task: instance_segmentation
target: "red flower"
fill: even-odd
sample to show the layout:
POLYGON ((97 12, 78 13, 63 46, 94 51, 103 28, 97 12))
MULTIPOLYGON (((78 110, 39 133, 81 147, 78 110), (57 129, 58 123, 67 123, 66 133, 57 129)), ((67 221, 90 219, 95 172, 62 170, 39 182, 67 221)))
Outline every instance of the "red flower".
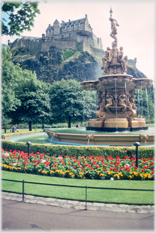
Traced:
POLYGON ((141 168, 141 171, 144 172, 144 170, 145 169, 141 168))
POLYGON ((76 168, 76 166, 73 167, 76 168))
POLYGON ((139 168, 135 166, 134 169, 138 169, 139 168))
POLYGON ((155 163, 153 162, 148 165, 153 165, 155 163))
POLYGON ((107 171, 105 170, 107 169, 103 168, 104 171, 107 171))

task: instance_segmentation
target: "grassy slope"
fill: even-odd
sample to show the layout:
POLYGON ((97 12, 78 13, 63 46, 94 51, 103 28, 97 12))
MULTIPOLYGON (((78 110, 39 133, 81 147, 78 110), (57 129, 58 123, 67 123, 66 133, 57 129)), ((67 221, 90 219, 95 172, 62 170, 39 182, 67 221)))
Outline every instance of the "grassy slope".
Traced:
MULTIPOLYGON (((142 181, 120 180, 116 180, 112 181, 108 180, 91 180, 73 179, 52 177, 19 173, 12 172, 8 171, 2 171, 2 178, 7 179, 19 180, 22 181, 22 180, 26 181, 43 183, 56 184, 69 185, 78 186, 101 187, 119 188, 134 189, 154 189, 154 181, 142 181)), ((92 201, 110 203, 138 204, 154 204, 154 192, 136 191, 124 191, 97 189, 88 189, 87 194, 87 200, 92 201)), ((52 186, 29 184, 25 184, 25 193, 30 194, 44 196, 54 197, 68 199, 81 200, 85 200, 85 188, 72 188, 66 187, 52 186)), ((22 184, 20 183, 10 182, 6 181, 2 181, 2 190, 8 191, 17 192, 21 193, 22 189, 22 184)))

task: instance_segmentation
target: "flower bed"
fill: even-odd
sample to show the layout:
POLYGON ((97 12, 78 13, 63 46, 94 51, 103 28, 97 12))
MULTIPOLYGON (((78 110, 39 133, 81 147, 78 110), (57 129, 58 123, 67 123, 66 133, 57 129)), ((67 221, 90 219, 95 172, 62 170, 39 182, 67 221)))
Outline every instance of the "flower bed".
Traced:
POLYGON ((22 151, 9 151, 2 149, 2 163, 1 165, 3 170, 7 170, 16 172, 20 172, 37 174, 53 176, 70 178, 89 179, 118 179, 150 180, 154 180, 154 159, 152 158, 145 159, 141 158, 138 161, 138 167, 135 166, 136 158, 131 158, 127 156, 121 159, 120 157, 113 158, 110 155, 106 160, 105 156, 90 156, 92 155, 86 157, 80 156, 78 158, 74 157, 64 156, 64 157, 60 155, 50 156, 50 154, 46 154, 37 152, 36 154, 31 153, 30 156, 22 151))

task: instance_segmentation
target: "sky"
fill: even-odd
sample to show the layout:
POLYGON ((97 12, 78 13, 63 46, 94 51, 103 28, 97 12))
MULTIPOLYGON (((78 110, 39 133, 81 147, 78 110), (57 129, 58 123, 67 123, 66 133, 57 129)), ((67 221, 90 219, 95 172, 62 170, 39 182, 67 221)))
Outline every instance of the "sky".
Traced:
MULTIPOLYGON (((87 14, 89 23, 93 29, 93 33, 98 37, 102 39, 103 48, 105 51, 107 47, 111 47, 113 40, 110 36, 111 30, 111 24, 109 20, 110 14, 110 7, 112 7, 113 12, 112 17, 118 21, 119 27, 117 27, 118 49, 121 45, 123 48, 124 56, 128 55, 128 59, 132 59, 137 58, 137 62, 136 67, 142 72, 150 79, 154 80, 155 72, 154 61, 155 63, 155 0, 86 0, 52 0, 42 1, 40 0, 38 6, 40 10, 41 14, 35 18, 34 26, 30 32, 24 31, 21 36, 41 37, 46 30, 49 24, 53 25, 56 18, 61 24, 62 20, 66 22, 83 18, 85 18, 85 14, 87 14)), ((18 37, 9 37, 3 36, 1 39, 1 43, 7 43, 8 39, 12 42, 18 37)))

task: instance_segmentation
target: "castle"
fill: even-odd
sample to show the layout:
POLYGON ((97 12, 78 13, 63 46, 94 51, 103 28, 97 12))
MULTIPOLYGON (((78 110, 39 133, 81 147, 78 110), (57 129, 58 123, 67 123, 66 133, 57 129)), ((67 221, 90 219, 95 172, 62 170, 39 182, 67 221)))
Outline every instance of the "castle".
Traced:
POLYGON ((17 39, 12 43, 8 42, 11 48, 19 45, 22 47, 27 47, 29 51, 32 55, 36 50, 40 52, 48 52, 50 47, 54 46, 60 50, 71 49, 75 52, 78 51, 87 51, 99 57, 102 57, 103 55, 102 43, 101 38, 97 38, 94 34, 92 29, 88 21, 88 18, 86 14, 84 18, 72 21, 65 22, 59 23, 60 22, 56 19, 51 27, 50 23, 48 27, 46 30, 46 34, 42 34, 42 37, 22 37, 21 39, 17 39))

